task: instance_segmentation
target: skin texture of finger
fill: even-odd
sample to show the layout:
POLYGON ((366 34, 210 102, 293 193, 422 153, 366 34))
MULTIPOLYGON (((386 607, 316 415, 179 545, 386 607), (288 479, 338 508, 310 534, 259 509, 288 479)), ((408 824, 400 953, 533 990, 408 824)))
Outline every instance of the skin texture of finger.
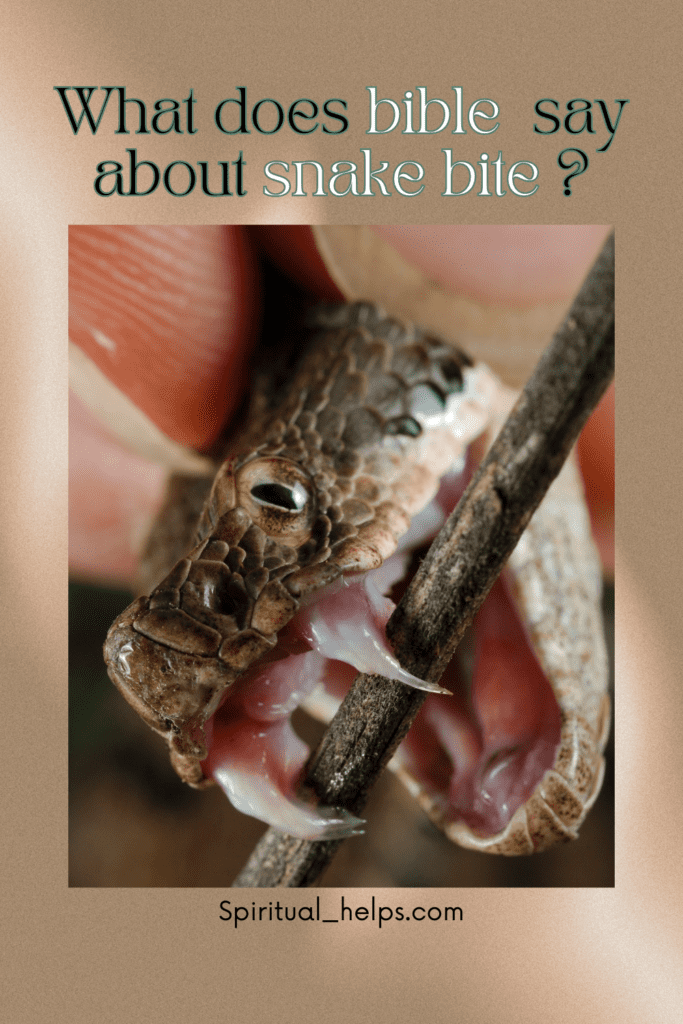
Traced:
POLYGON ((451 291, 463 292, 480 301, 502 304, 511 308, 522 308, 549 302, 569 300, 579 287, 609 230, 607 226, 583 225, 558 227, 542 225, 488 226, 451 225, 406 227, 387 225, 373 227, 373 231, 395 248, 405 259, 451 291))
POLYGON ((122 449, 74 395, 70 397, 69 471, 70 514, 69 519, 69 548, 70 570, 77 576, 127 586, 136 572, 139 544, 146 533, 161 499, 165 476, 163 470, 122 449))
POLYGON ((246 366, 249 349, 259 334, 258 290, 250 248, 241 228, 213 227, 190 227, 72 226, 69 237, 70 309, 70 337, 118 388, 175 441, 201 450, 210 444, 236 407, 246 384, 246 366))

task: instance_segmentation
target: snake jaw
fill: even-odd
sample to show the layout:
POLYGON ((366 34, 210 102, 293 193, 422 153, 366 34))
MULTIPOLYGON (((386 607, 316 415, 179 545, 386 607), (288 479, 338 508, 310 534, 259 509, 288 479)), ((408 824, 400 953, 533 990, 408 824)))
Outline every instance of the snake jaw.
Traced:
MULTIPOLYGON (((204 766, 235 807, 244 813, 275 825, 282 831, 309 840, 338 839, 360 834, 363 821, 342 808, 321 807, 298 796, 296 790, 299 776, 309 752, 307 746, 296 736, 289 719, 299 693, 293 698, 291 694, 281 705, 270 693, 267 700, 261 700, 262 690, 250 694, 247 687, 240 687, 241 692, 230 693, 219 719, 209 725, 211 754, 204 766)), ((310 658, 300 665, 299 673, 312 670, 310 658)), ((271 672, 270 680, 271 688, 278 686, 276 674, 271 672)), ((288 666, 288 686, 292 681, 292 667, 288 666)))

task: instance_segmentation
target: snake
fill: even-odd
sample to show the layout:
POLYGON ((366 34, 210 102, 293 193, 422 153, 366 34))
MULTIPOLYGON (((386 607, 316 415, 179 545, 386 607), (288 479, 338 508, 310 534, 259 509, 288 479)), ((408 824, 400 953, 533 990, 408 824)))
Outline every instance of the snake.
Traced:
POLYGON ((166 740, 176 773, 193 788, 219 783, 235 807, 301 839, 341 838, 358 832, 361 822, 343 809, 318 806, 297 794, 297 782, 309 751, 291 727, 291 713, 300 706, 329 722, 357 671, 372 672, 430 691, 415 724, 390 765, 436 824, 459 845, 502 855, 531 853, 574 838, 601 788, 610 713, 607 661, 600 611, 600 571, 576 466, 570 458, 531 520, 473 627, 469 656, 457 654, 445 686, 425 683, 399 666, 384 634, 397 586, 420 549, 434 536, 464 489, 473 464, 496 434, 516 396, 484 365, 428 330, 396 320, 369 302, 320 307, 313 314, 298 366, 280 390, 255 387, 248 415, 237 427, 212 480, 172 483, 148 557, 153 585, 118 616, 108 632, 103 653, 111 680, 148 725, 166 740))

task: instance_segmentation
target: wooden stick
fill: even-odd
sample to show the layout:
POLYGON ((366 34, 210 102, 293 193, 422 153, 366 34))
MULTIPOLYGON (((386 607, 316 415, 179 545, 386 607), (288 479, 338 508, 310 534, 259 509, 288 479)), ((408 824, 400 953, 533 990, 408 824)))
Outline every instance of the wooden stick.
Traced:
MULTIPOLYGON (((606 389, 614 373, 614 236, 609 237, 563 324, 544 353, 515 406, 458 505, 439 534, 386 626, 399 663, 413 674, 430 681, 438 681, 460 641, 550 485, 559 472, 584 423, 606 389)), ((310 791, 326 806, 341 806, 359 815, 371 787, 406 734, 427 694, 379 676, 359 675, 305 769, 303 792, 310 791)), ((243 887, 300 887, 314 884, 342 842, 296 840, 270 827, 232 885, 243 887)))

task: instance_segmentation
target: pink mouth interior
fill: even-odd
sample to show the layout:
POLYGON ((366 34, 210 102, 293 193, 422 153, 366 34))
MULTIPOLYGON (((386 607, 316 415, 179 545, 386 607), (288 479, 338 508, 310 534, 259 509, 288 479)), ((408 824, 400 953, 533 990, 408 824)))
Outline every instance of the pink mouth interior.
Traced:
POLYGON ((536 659, 502 581, 498 579, 473 623, 474 664, 469 685, 465 679, 457 656, 453 658, 441 682, 454 692, 449 698, 429 695, 401 749, 401 763, 441 809, 446 821, 464 821, 476 833, 487 837, 503 830, 516 810, 530 797, 546 770, 552 767, 560 738, 560 713, 554 694, 536 659))
MULTIPOLYGON (((280 634, 277 648, 235 682, 206 728, 209 753, 203 769, 220 784, 237 808, 300 838, 319 839, 353 834, 360 822, 346 812, 307 804, 296 796, 297 784, 309 751, 290 726, 292 710, 309 699, 333 711, 340 703, 360 668, 398 678, 390 666, 382 670, 381 658, 393 658, 383 629, 395 604, 378 593, 376 586, 387 587, 386 562, 383 578, 364 577, 323 593, 313 606, 302 609, 280 634), (357 661, 368 656, 376 668, 357 661)), ((445 821, 464 821, 476 833, 486 837, 502 830, 554 762, 560 739, 560 713, 554 694, 537 661, 502 580, 497 581, 473 623, 473 664, 465 671, 458 651, 441 682, 453 695, 429 694, 396 759, 427 795, 445 821)), ((455 505, 463 486, 463 480, 444 484, 436 501, 449 508, 455 505)))

